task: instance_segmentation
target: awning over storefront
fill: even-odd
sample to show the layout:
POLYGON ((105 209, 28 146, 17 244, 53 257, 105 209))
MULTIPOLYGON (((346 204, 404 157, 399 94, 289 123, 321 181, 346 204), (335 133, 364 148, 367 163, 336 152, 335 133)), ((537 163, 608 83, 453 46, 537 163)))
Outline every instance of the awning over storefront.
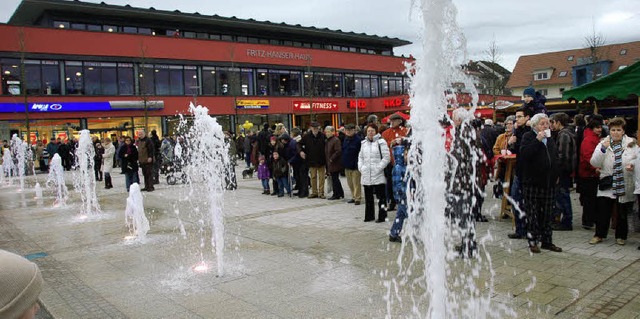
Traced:
POLYGON ((609 98, 627 99, 631 94, 638 96, 640 95, 640 62, 637 62, 632 65, 610 74, 594 81, 573 89, 563 92, 563 99, 567 100, 571 99, 581 101, 589 99, 601 100, 609 98))

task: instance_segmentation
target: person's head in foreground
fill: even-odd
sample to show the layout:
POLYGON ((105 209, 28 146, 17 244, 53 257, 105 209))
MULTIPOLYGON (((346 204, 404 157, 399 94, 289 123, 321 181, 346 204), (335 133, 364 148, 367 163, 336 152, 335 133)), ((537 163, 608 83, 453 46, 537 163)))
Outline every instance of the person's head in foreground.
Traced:
POLYGON ((39 310, 38 298, 42 289, 43 281, 39 268, 36 264, 16 254, 0 249, 0 318, 7 319, 32 319, 39 310))

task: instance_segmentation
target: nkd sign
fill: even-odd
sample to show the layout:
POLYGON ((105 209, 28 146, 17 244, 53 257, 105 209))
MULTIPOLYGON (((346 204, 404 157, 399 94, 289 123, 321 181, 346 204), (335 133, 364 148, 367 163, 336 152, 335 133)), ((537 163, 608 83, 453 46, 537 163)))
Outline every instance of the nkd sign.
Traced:
POLYGON ((338 110, 338 103, 334 101, 315 101, 310 103, 309 101, 293 101, 293 111, 310 110, 310 109, 317 110, 338 110))
POLYGON ((405 103, 404 99, 400 98, 396 98, 392 99, 384 99, 383 102, 384 108, 396 108, 401 107, 405 105, 405 103))

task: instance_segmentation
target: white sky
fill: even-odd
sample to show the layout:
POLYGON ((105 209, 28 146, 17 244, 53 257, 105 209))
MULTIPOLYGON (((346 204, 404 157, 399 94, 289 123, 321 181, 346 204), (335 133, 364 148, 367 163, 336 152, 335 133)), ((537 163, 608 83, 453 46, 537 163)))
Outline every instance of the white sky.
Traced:
MULTIPOLYGON (((468 58, 474 60, 487 59, 485 52, 493 38, 501 53, 500 64, 512 71, 519 56, 547 52, 581 48, 585 46, 585 38, 595 32, 603 36, 607 44, 640 40, 640 0, 543 0, 531 1, 509 0, 453 0, 458 9, 458 21, 467 39, 468 58)), ((318 27, 401 38, 415 43, 411 45, 395 48, 396 54, 412 54, 417 57, 421 55, 418 37, 421 28, 417 10, 412 8, 412 0, 243 0, 239 1, 203 0, 90 0, 86 2, 104 2, 117 5, 129 4, 134 7, 176 10, 189 13, 198 12, 205 15, 235 16, 239 18, 252 18, 258 20, 318 27)), ((0 0, 0 22, 6 23, 21 0, 0 0)))

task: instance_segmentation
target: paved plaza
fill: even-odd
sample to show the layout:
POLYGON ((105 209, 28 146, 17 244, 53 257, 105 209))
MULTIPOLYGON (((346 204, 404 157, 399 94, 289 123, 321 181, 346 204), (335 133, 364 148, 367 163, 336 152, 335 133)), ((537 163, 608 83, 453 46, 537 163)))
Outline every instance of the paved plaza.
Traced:
MULTIPOLYGON (((103 213, 83 220, 78 216, 80 196, 72 190, 71 173, 66 176, 71 195, 67 207, 53 208, 53 192, 46 190, 44 199, 34 199, 33 185, 36 179, 43 185, 47 175, 40 174, 25 178, 29 189, 19 193, 17 185, 0 187, 0 248, 27 256, 40 266, 46 284, 40 298, 44 309, 41 318, 138 318, 385 318, 412 317, 412 298, 420 293, 400 285, 397 292, 388 293, 388 284, 394 280, 399 268, 397 261, 402 245, 388 242, 388 233, 391 223, 363 223, 364 205, 347 204, 345 200, 304 199, 261 195, 262 187, 256 178, 239 180, 239 189, 225 193, 225 275, 218 278, 209 229, 201 230, 199 218, 187 209, 186 200, 179 200, 188 189, 183 185, 168 186, 164 180, 153 193, 144 193, 145 210, 152 226, 145 243, 124 240, 130 231, 124 226, 125 198, 124 177, 115 171, 114 189, 106 190, 99 184, 97 191, 103 213), (212 269, 200 274, 192 269, 203 258, 212 269)), ((611 236, 601 244, 594 246, 587 244, 593 233, 578 227, 569 232, 554 232, 554 243, 565 250, 561 253, 546 252, 530 255, 525 240, 509 240, 505 234, 511 232, 511 221, 497 218, 499 201, 489 198, 483 207, 491 222, 478 224, 479 235, 486 239, 482 250, 489 252, 492 268, 481 272, 479 280, 493 279, 492 308, 508 307, 520 318, 640 318, 640 235, 632 230, 626 246, 617 246, 611 236)), ((574 226, 580 225, 580 206, 574 196, 574 226)), ((630 224, 635 228, 638 220, 630 218, 630 224)), ((349 200, 348 188, 342 181, 349 200)))

